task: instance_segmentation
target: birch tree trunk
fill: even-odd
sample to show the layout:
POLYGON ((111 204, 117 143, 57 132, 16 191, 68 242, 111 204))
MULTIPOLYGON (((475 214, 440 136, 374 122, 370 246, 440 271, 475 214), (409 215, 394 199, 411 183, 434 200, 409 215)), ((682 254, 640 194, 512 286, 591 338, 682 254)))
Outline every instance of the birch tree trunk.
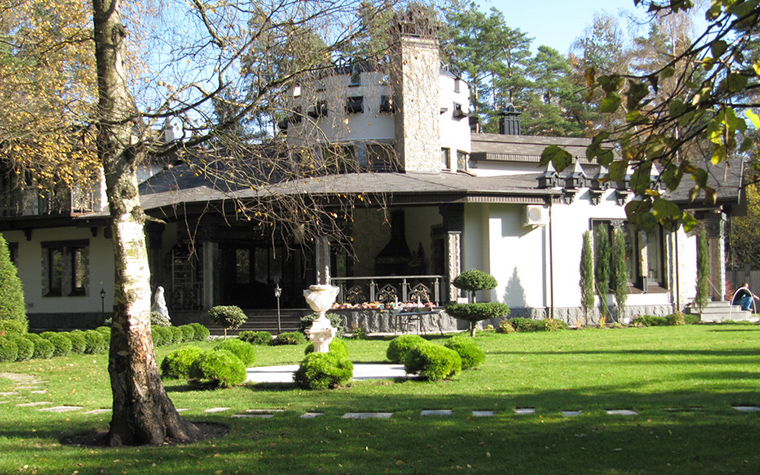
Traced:
POLYGON ((155 357, 150 330, 150 300, 149 271, 144 232, 144 213, 140 204, 136 174, 136 165, 142 152, 135 134, 134 111, 125 76, 125 32, 121 19, 121 0, 93 0, 93 15, 99 95, 99 107, 98 154, 104 170, 112 224, 115 264, 115 285, 112 334, 109 358, 109 372, 113 395, 113 414, 107 441, 109 445, 160 445, 166 440, 181 441, 190 440, 199 436, 200 432, 195 426, 181 418, 164 390, 155 357))

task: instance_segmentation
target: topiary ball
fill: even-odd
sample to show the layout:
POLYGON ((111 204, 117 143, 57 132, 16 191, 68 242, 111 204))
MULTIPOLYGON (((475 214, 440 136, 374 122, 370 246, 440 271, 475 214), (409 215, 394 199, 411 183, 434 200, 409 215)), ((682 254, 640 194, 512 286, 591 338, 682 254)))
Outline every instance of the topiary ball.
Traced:
POLYGON ((185 379, 190 379, 190 369, 195 360, 203 354, 204 350, 194 346, 189 346, 172 351, 164 358, 161 364, 161 375, 166 378, 185 379))
POLYGON ((10 339, 5 337, 0 337, 0 362, 15 362, 18 358, 18 347, 16 343, 10 339))
POLYGON ((485 352, 479 348, 474 339, 461 336, 457 336, 447 340, 444 344, 444 346, 457 352, 461 358, 462 369, 469 369, 479 367, 485 360, 485 352))
POLYGON ((65 336, 70 340, 72 344, 72 348, 71 353, 76 354, 84 354, 86 347, 86 342, 84 338, 82 330, 75 330, 70 332, 62 332, 61 334, 65 336))
POLYGON ((330 352, 328 353, 310 353, 305 358, 294 375, 294 381, 297 386, 304 389, 324 389, 333 388, 344 385, 352 379, 353 375, 353 365, 350 360, 335 353, 330 352))
POLYGON ((462 364, 461 359, 457 352, 439 345, 431 344, 421 345, 410 350, 407 355, 405 361, 405 368, 407 373, 414 374, 418 374, 421 378, 433 381, 441 380, 457 374, 461 371, 462 364))
POLYGON ((200 355, 193 363, 190 368, 189 374, 192 379, 201 380, 208 380, 216 386, 225 387, 229 387, 242 384, 247 380, 247 374, 245 366, 239 358, 227 350, 207 350, 200 355))
POLYGON ((106 340, 110 342, 111 336, 111 327, 105 326, 101 326, 94 329, 99 332, 103 335, 106 340))
POLYGON ((410 335, 401 335, 393 339, 390 343, 386 353, 387 358, 393 363, 399 364, 403 364, 407 354, 411 349, 421 345, 430 343, 419 335, 408 334, 410 335))
POLYGON ((85 354, 99 354, 103 353, 107 350, 109 346, 109 342, 106 341, 104 336, 100 332, 93 330, 86 330, 84 333, 84 338, 86 343, 85 354))
POLYGON ((210 332, 207 327, 199 323, 191 323, 190 326, 192 326, 194 330, 194 339, 197 341, 205 341, 209 340, 210 332))
MULTIPOLYGON (((337 355, 341 357, 348 358, 348 349, 345 343, 341 339, 335 338, 329 343, 329 352, 337 355)), ((314 352, 314 343, 309 343, 303 353, 307 355, 314 352)))
POLYGON ((195 339, 195 331, 193 327, 189 325, 182 325, 178 327, 182 332, 183 336, 183 341, 187 342, 190 341, 194 341, 195 339))
POLYGON ((247 366, 249 366, 253 364, 256 358, 256 352, 254 347, 249 343, 236 339, 232 339, 228 340, 224 340, 214 348, 216 351, 226 350, 234 354, 247 366))
POLYGON ((71 353, 72 349, 72 344, 70 339, 66 336, 62 334, 53 332, 44 332, 40 335, 49 341, 53 344, 54 348, 53 356, 59 357, 67 356, 71 353))
POLYGON ((26 338, 21 336, 13 335, 6 338, 15 343, 18 349, 17 361, 26 361, 31 359, 34 354, 34 350, 35 346, 33 342, 26 338))
POLYGON ((171 327, 171 321, 166 317, 159 312, 151 311, 150 314, 151 325, 166 327, 171 327))
POLYGON ((154 342, 157 340, 158 344, 154 343, 154 347, 155 346, 167 346, 173 344, 174 340, 174 335, 169 328, 165 327, 156 326, 151 328, 151 332, 158 335, 158 337, 154 338, 154 342))
POLYGON ((55 350, 53 343, 48 340, 43 338, 39 338, 39 339, 33 342, 35 346, 33 358, 42 359, 47 359, 51 358, 54 354, 55 350))
POLYGON ((306 337, 302 333, 298 332, 283 332, 275 337, 271 340, 270 345, 276 346, 281 345, 299 345, 307 343, 306 337))
POLYGON ((171 331, 172 337, 172 341, 174 344, 178 343, 182 343, 184 340, 184 334, 182 330, 180 328, 176 327, 168 327, 167 330, 171 331))

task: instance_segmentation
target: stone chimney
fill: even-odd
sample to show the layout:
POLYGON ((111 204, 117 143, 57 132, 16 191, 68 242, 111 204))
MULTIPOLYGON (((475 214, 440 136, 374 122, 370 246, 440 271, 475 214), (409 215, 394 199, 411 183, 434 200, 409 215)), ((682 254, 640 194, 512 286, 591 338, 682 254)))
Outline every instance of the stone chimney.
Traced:
POLYGON ((441 146, 439 117, 440 113, 439 92, 440 59, 439 52, 438 28, 433 13, 418 6, 410 6, 408 10, 396 14, 392 27, 393 43, 391 47, 391 74, 396 110, 395 122, 396 150, 403 169, 407 172, 441 172, 440 160, 441 146))

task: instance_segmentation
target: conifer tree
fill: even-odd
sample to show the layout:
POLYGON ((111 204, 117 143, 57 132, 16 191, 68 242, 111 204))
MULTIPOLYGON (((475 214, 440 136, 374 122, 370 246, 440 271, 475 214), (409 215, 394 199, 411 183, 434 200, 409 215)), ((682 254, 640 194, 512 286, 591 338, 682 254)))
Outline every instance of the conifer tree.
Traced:
POLYGON ((608 230, 601 225, 597 230, 594 240, 595 244, 594 267, 595 287, 596 292, 599 297, 601 308, 601 314, 605 317, 609 316, 609 309, 607 303, 606 296, 610 289, 610 257, 611 251, 608 230))
POLYGON ((25 309, 24 295, 21 281, 18 276, 16 266, 10 261, 10 255, 7 244, 3 236, 0 234, 0 320, 13 320, 22 323, 25 329, 28 324, 25 309))
POLYGON ((583 245, 581 255, 580 271, 581 305, 583 312, 585 321, 588 321, 588 317, 589 311, 594 307, 594 269, 593 252, 591 242, 591 231, 585 231, 583 238, 583 245))
POLYGON ((628 289, 628 274, 627 265, 625 259, 625 240, 624 233, 621 229, 616 229, 613 234, 612 249, 612 276, 611 276, 613 291, 617 305, 617 313, 618 321, 625 311, 625 303, 627 299, 628 289))
POLYGON ((705 228, 701 227, 698 233, 697 240, 697 285, 695 302, 701 311, 707 306, 709 298, 709 254, 705 228))

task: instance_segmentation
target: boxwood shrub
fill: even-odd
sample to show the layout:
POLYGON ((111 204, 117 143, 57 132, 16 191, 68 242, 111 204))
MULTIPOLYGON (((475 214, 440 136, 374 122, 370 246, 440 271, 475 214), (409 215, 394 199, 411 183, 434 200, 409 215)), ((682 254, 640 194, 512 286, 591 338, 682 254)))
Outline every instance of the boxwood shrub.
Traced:
POLYGON ((110 342, 111 336, 111 327, 107 326, 101 326, 94 329, 97 331, 101 333, 108 342, 110 342))
POLYGON ((0 336, 18 335, 22 335, 26 334, 27 330, 25 322, 17 320, 0 320, 0 336))
POLYGON ((166 327, 172 327, 170 320, 159 312, 151 311, 150 314, 151 325, 166 327))
MULTIPOLYGON (((335 338, 329 343, 329 352, 338 355, 342 357, 348 358, 348 350, 346 345, 341 339, 335 338)), ((314 352, 314 343, 309 343, 303 352, 307 355, 314 352)))
POLYGON ((76 354, 84 354, 86 347, 86 342, 84 338, 82 330, 75 330, 70 332, 62 332, 61 334, 65 336, 70 339, 72 344, 72 348, 71 353, 76 354))
POLYGON ((210 332, 207 327, 199 323, 191 323, 190 326, 192 326, 194 330, 194 337, 195 341, 205 341, 209 340, 210 332))
POLYGON ((283 345, 298 345, 305 344, 307 340, 303 333, 297 332, 284 332, 271 339, 270 345, 276 346, 283 345))
POLYGON ((7 337, 8 339, 12 341, 17 345, 18 351, 17 361, 26 361, 31 359, 34 355, 34 343, 28 339, 22 336, 16 335, 12 335, 7 337))
POLYGON ((195 360, 203 354, 205 351, 195 346, 188 346, 173 351, 166 356, 161 363, 160 367, 162 376, 166 378, 183 379, 190 379, 190 369, 195 360))
POLYGON ((71 353, 72 349, 72 344, 70 339, 66 336, 60 333, 52 332, 43 332, 40 336, 45 339, 46 339, 52 343, 54 347, 54 351, 53 356, 67 356, 71 353))
POLYGON ((461 371, 462 363, 460 356, 456 351, 450 349, 439 345, 431 344, 425 344, 411 349, 408 353, 405 360, 405 368, 407 373, 414 374, 418 374, 421 378, 434 381, 441 380, 456 375, 461 371))
POLYGON ((353 365, 348 358, 332 352, 326 353, 310 353, 305 358, 294 375, 294 381, 297 386, 304 389, 324 389, 333 388, 344 385, 352 379, 353 375, 353 365))
POLYGON ((109 342, 105 340, 105 338, 102 333, 94 330, 86 330, 84 333, 84 338, 86 343, 85 354, 99 354, 103 353, 107 350, 109 346, 109 342))
POLYGON ((182 330, 178 327, 171 326, 173 327, 171 327, 166 328, 171 332, 172 336, 172 342, 173 344, 182 343, 184 340, 184 334, 182 330))
POLYGON ((412 334, 401 335, 393 339, 390 343, 386 352, 386 356, 392 363, 403 364, 407 354, 412 349, 425 344, 429 344, 429 342, 420 336, 412 334))
POLYGON ((49 340, 42 338, 38 336, 38 339, 33 341, 34 345, 35 345, 33 358, 40 359, 47 359, 51 358, 54 354, 55 350, 55 346, 49 340))
POLYGON ((239 339, 232 339, 228 340, 225 340, 218 344, 214 349, 218 351, 225 350, 230 352, 236 356, 247 366, 249 366, 253 364, 256 358, 255 348, 249 343, 242 341, 239 339))
POLYGON ((154 346, 167 346, 172 344, 174 339, 174 335, 168 327, 152 326, 151 328, 151 332, 153 336, 154 346))
POLYGON ((269 345, 272 339, 272 334, 267 331, 242 331, 239 335, 239 339, 248 343, 255 345, 269 345))
POLYGON ((457 352, 460 356, 462 369, 471 369, 480 366, 485 360, 485 352, 481 349, 478 346, 474 339, 462 336, 456 336, 451 338, 444 343, 445 347, 457 352))
POLYGON ((183 336, 183 341, 187 342, 196 340, 195 339, 195 331, 193 327, 189 325, 182 325, 178 327, 182 332, 183 336))
MULTIPOLYGON (((335 336, 339 338, 344 336, 345 331, 345 327, 343 324, 343 316, 333 313, 326 313, 325 317, 330 321, 332 327, 336 329, 337 331, 335 336)), ((302 317, 299 322, 297 329, 305 335, 307 330, 311 328, 313 321, 317 319, 319 315, 316 313, 312 313, 312 314, 302 317)))
POLYGON ((16 343, 9 338, 5 337, 0 337, 0 362, 15 362, 18 358, 18 347, 16 343))
POLYGON ((203 381, 208 381, 215 386, 222 387, 230 387, 239 385, 245 382, 247 378, 247 374, 245 366, 239 358, 227 350, 207 350, 194 360, 190 368, 189 374, 192 379, 203 381))

